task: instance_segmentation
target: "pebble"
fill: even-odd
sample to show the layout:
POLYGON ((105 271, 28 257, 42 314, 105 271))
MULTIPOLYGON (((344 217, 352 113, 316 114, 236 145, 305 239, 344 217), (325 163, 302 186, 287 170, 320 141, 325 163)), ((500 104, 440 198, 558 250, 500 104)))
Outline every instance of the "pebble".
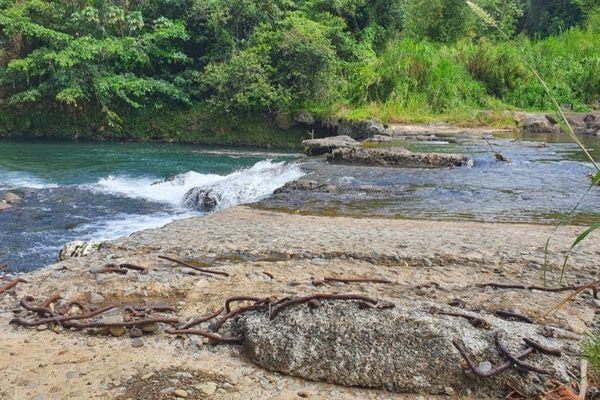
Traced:
POLYGON ((97 304, 105 302, 105 298, 101 295, 97 293, 93 292, 89 294, 90 299, 90 303, 95 304, 97 304))
POLYGON ((175 372, 175 377, 178 378, 192 378, 193 376, 192 374, 188 372, 181 371, 176 373, 175 372))
POLYGON ((142 326, 141 327, 142 332, 147 333, 152 333, 156 332, 159 328, 158 324, 152 323, 151 324, 147 324, 142 326))
POLYGON ((141 329, 135 327, 131 329, 130 329, 129 333, 130 337, 134 338, 138 338, 144 335, 141 329))
POLYGON ((138 338, 134 338, 132 339, 131 340, 131 346, 135 348, 138 348, 144 346, 144 343, 142 339, 138 338))
POLYGON ((211 395, 215 393, 218 387, 216 383, 214 382, 207 382, 194 386, 202 393, 207 396, 211 395))
POLYGON ((150 372, 146 374, 141 377, 142 380, 146 380, 152 377, 153 375, 154 377, 154 373, 152 372, 150 372))
POLYGON ((487 372, 491 370, 492 368, 492 364, 488 361, 484 361, 479 364, 479 369, 483 372, 487 372))
POLYGON ((300 397, 304 398, 308 398, 308 394, 305 392, 299 392, 296 394, 300 397))
POLYGON ((444 393, 449 396, 455 395, 454 394, 455 392, 453 388, 448 386, 444 388, 444 393))
POLYGON ((174 391, 174 395, 179 398, 188 398, 188 394, 187 391, 180 389, 178 389, 174 391))
POLYGON ((90 339, 86 340, 86 343, 87 347, 94 347, 95 345, 94 341, 90 339))
POLYGON ((45 324, 41 324, 43 325, 40 325, 36 327, 37 331, 44 331, 48 329, 48 326, 45 324))
POLYGON ((181 272, 188 275, 198 275, 198 272, 195 270, 194 269, 185 267, 186 268, 181 268, 181 272))
POLYGON ((168 394, 173 393, 175 389, 172 387, 168 387, 163 389, 159 392, 162 394, 168 394))

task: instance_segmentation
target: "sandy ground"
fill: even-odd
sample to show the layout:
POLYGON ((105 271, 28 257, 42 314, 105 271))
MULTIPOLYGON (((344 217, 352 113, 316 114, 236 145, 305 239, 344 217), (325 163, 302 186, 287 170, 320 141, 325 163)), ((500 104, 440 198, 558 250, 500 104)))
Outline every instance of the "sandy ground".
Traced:
MULTIPOLYGON (((174 222, 160 229, 148 230, 111 242, 87 257, 69 259, 24 276, 28 281, 0 296, 0 399, 172 399, 183 389, 188 398, 209 399, 389 399, 424 399, 432 396, 400 395, 377 390, 348 388, 279 375, 259 368, 245 358, 242 346, 214 345, 201 338, 166 334, 163 327, 157 332, 137 338, 94 335, 84 332, 16 327, 8 322, 20 311, 19 300, 27 294, 42 300, 56 293, 69 300, 93 301, 99 305, 115 303, 167 303, 177 308, 176 317, 184 320, 214 310, 229 296, 246 295, 281 297, 319 292, 363 294, 387 300, 428 298, 443 302, 459 299, 471 310, 516 309, 538 321, 566 328, 581 334, 589 331, 599 322, 595 319, 599 304, 587 293, 582 293, 550 317, 543 315, 568 294, 521 290, 503 290, 478 287, 478 283, 496 282, 543 285, 544 244, 552 227, 546 226, 307 216, 263 211, 247 207, 237 207, 216 214, 174 222), (311 281, 323 276, 367 276, 392 280, 393 284, 338 284, 316 287, 311 281), (208 263, 231 276, 207 276, 159 259, 159 254, 208 263), (97 273, 106 263, 135 263, 149 268, 147 275, 132 270, 126 275, 97 273)), ((569 284, 582 284, 596 279, 600 250, 598 236, 593 234, 573 255, 566 276, 569 284)), ((551 242, 549 285, 556 286, 563 257, 581 227, 562 227, 551 242)))

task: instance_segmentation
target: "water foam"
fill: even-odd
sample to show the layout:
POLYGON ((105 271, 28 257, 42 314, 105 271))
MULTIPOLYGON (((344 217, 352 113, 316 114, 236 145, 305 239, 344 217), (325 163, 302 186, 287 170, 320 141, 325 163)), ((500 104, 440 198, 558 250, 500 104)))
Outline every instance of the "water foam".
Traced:
POLYGON ((0 189, 4 190, 21 188, 42 189, 57 188, 59 185, 47 181, 32 174, 18 171, 10 171, 0 170, 0 189))
POLYGON ((225 176, 213 174, 203 174, 193 171, 180 174, 168 180, 156 182, 156 179, 146 178, 135 178, 124 176, 110 176, 100 179, 95 185, 86 185, 87 189, 104 193, 121 195, 132 198, 144 199, 178 207, 182 206, 184 196, 191 188, 210 188, 218 192, 222 199, 218 208, 225 208, 240 204, 252 202, 270 195, 275 190, 290 181, 298 178, 304 174, 297 165, 283 162, 274 162, 270 160, 263 160, 249 168, 241 169, 225 176))

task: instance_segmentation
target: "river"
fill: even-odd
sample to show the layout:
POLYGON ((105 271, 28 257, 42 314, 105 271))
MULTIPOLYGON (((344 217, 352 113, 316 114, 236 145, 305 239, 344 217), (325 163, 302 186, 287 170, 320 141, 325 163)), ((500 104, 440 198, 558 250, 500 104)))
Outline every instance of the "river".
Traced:
MULTIPOLYGON (((28 271, 53 262, 63 244, 73 240, 106 240, 124 236, 143 229, 161 226, 173 220, 199 214, 183 206, 184 194, 193 187, 211 187, 221 195, 220 208, 256 202, 263 208, 332 215, 380 216, 388 218, 448 219, 496 222, 555 223, 563 219, 564 213, 580 202, 571 223, 587 224, 600 221, 600 187, 587 192, 592 167, 566 136, 514 138, 492 138, 487 141, 467 137, 442 139, 437 141, 399 143, 414 151, 431 151, 469 154, 475 160, 472 168, 418 169, 378 168, 329 165, 322 161, 308 160, 298 153, 261 150, 211 148, 188 145, 124 143, 92 143, 25 141, 0 141, 0 193, 10 190, 22 197, 24 202, 0 213, 0 263, 6 263, 12 271, 28 271), (274 190, 301 176, 337 186, 335 192, 301 191, 272 195, 274 190), (492 148, 508 158, 511 162, 496 162, 492 148)), ((587 137, 583 140, 597 159, 600 152, 600 139, 587 137)))

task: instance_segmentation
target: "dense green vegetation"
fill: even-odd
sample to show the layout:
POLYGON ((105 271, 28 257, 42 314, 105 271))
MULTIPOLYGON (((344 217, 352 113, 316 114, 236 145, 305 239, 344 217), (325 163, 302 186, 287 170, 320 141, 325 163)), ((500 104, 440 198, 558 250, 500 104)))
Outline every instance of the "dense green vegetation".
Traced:
POLYGON ((250 142, 268 142, 264 135, 251 133, 273 125, 265 122, 298 111, 310 111, 324 116, 375 117, 388 121, 425 120, 439 117, 463 122, 475 119, 479 110, 528 109, 551 109, 551 104, 523 61, 523 55, 544 77, 560 102, 573 104, 574 110, 600 107, 600 0, 476 0, 496 21, 509 40, 481 21, 462 0, 160 0, 0 0, 0 134, 17 133, 124 138, 149 136, 172 140, 244 143, 245 139, 235 139, 235 132, 254 137, 250 142))

